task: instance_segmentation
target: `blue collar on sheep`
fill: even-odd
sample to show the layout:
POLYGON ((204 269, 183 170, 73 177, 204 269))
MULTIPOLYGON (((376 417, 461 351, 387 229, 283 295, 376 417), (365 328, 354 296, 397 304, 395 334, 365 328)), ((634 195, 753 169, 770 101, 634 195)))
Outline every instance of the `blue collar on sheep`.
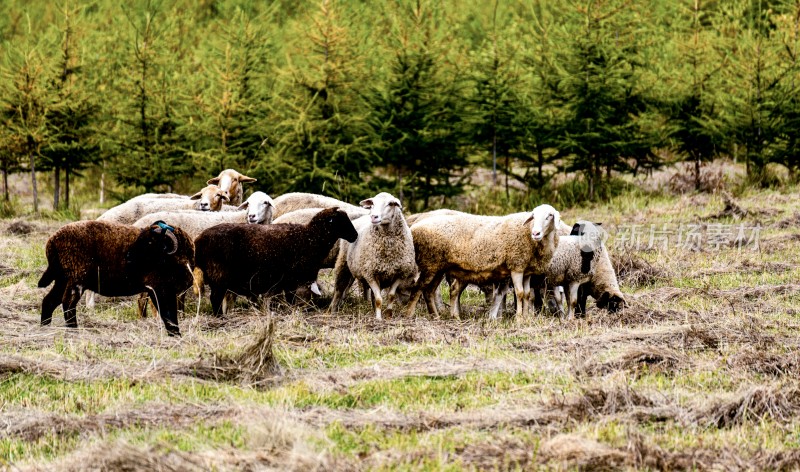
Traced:
POLYGON ((155 222, 151 225, 151 229, 156 229, 156 227, 160 228, 162 231, 166 230, 174 233, 174 227, 171 226, 167 224, 164 221, 160 220, 155 222))

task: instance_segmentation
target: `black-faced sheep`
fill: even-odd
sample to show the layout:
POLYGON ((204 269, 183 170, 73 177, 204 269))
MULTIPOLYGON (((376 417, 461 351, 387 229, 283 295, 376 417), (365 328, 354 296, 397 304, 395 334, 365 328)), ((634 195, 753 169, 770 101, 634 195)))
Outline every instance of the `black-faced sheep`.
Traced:
POLYGON ((300 209, 317 208, 338 208, 350 214, 355 214, 360 212, 367 215, 367 211, 359 207, 339 200, 331 197, 316 194, 295 192, 286 194, 279 196, 274 199, 276 210, 274 217, 277 219, 283 215, 300 209))
MULTIPOLYGON (((581 285, 578 289, 576 315, 585 315, 587 298, 591 295, 595 300, 597 307, 614 313, 625 305, 625 298, 619 287, 618 279, 607 249, 603 246, 602 256, 596 263, 592 278, 587 282, 581 285)), ((605 234, 599 226, 587 221, 579 221, 572 227, 571 235, 584 235, 588 233, 600 231, 605 234)))
POLYGON ((204 277, 211 290, 210 294, 213 312, 217 315, 228 310, 223 305, 224 295, 229 291, 252 298, 261 294, 270 294, 295 290, 299 287, 310 286, 315 280, 322 263, 334 244, 341 238, 351 242, 356 239, 357 233, 346 213, 335 208, 321 210, 307 225, 286 224, 258 225, 223 224, 204 230, 196 240, 196 265, 203 271, 204 277))
POLYGON ((355 242, 349 243, 341 242, 335 269, 335 291, 331 306, 332 313, 336 311, 347 290, 355 278, 365 283, 371 288, 376 319, 381 319, 383 301, 380 288, 388 287, 387 311, 391 306, 398 286, 403 280, 414 281, 418 273, 415 261, 412 235, 403 215, 400 200, 387 193, 380 193, 374 197, 361 202, 362 206, 369 209, 369 223, 358 229, 358 237, 355 242))
POLYGON ((257 182, 257 179, 246 176, 233 169, 224 169, 218 176, 207 181, 207 185, 217 185, 222 193, 228 198, 231 205, 237 206, 243 203, 243 183, 257 182))
MULTIPOLYGON (((560 225, 560 214, 551 205, 540 205, 530 213, 519 213, 500 217, 463 214, 436 216, 419 221, 411 227, 420 275, 416 291, 409 305, 409 314, 413 315, 416 304, 421 294, 425 294, 429 309, 435 309, 435 303, 430 302, 436 288, 445 275, 450 275, 461 284, 456 292, 451 294, 451 311, 454 317, 460 317, 459 294, 468 283, 504 282, 510 276, 517 296, 517 316, 523 316, 529 309, 525 300, 525 277, 545 273, 558 243, 557 229, 560 225)), ((497 307, 493 307, 489 315, 496 318, 499 302, 497 307)))
POLYGON ((38 287, 45 287, 55 282, 54 286, 45 296, 42 303, 41 324, 48 325, 51 321, 53 312, 58 305, 62 305, 67 327, 77 327, 76 306, 84 290, 91 290, 106 296, 128 296, 147 292, 158 309, 169 335, 180 335, 177 316, 177 295, 191 286, 192 278, 190 267, 194 259, 194 245, 191 239, 181 230, 157 221, 147 228, 139 229, 131 226, 99 221, 80 221, 65 225, 50 237, 46 245, 48 267, 38 283, 38 287))

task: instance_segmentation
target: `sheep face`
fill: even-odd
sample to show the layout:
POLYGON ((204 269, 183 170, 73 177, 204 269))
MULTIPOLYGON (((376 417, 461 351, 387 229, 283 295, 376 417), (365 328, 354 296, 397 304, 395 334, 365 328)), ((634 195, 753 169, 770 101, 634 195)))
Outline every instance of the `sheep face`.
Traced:
POLYGON ((625 305, 625 301, 620 295, 612 294, 609 292, 603 292, 596 301, 596 305, 598 308, 605 309, 612 313, 616 312, 625 305))
POLYGON ((243 183, 248 183, 257 181, 257 179, 246 176, 233 169, 225 169, 218 176, 207 181, 207 185, 217 185, 221 191, 230 201, 232 200, 237 203, 241 202, 242 192, 240 184, 243 183))
POLYGON ((532 222, 531 227, 531 236, 534 241, 540 241, 558 228, 560 224, 560 213, 551 206, 546 204, 538 206, 534 209, 529 217, 523 224, 527 225, 528 223, 532 222))
POLYGON ((217 211, 221 210, 223 203, 229 201, 230 199, 226 192, 221 191, 219 187, 215 185, 209 185, 189 198, 195 200, 200 200, 197 207, 202 211, 217 211))
POLYGON ((272 222, 274 210, 274 200, 263 192, 258 191, 253 193, 247 200, 238 207, 239 210, 247 209, 247 224, 269 224, 272 222))
POLYGON ((322 210, 313 217, 308 226, 321 226, 326 227, 329 233, 335 235, 336 238, 340 238, 352 243, 357 239, 358 233, 345 211, 336 207, 322 210))
POLYGON ((389 224, 394 219, 396 214, 402 214, 402 206, 399 199, 387 193, 381 193, 372 198, 361 201, 360 205, 364 208, 369 210, 370 221, 373 226, 389 224))

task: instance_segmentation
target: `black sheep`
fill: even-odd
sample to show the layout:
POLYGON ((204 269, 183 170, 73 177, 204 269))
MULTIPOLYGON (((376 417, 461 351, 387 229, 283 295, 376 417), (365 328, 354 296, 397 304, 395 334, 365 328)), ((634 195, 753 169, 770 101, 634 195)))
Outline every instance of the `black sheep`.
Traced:
POLYGON ((302 286, 307 286, 316 281, 317 274, 331 249, 339 238, 352 242, 357 238, 357 233, 346 212, 335 208, 320 211, 307 225, 292 224, 255 225, 221 224, 205 230, 195 239, 197 267, 203 271, 205 280, 210 287, 210 296, 214 315, 221 315, 223 298, 228 291, 253 298, 261 294, 270 294, 294 290, 302 286))
POLYGON ((84 290, 91 290, 105 296, 128 296, 147 292, 159 312, 169 335, 180 335, 177 316, 177 295, 191 286, 193 280, 190 267, 194 260, 194 243, 180 228, 173 228, 160 221, 143 230, 132 226, 95 220, 71 223, 64 226, 49 238, 46 245, 48 267, 37 285, 42 288, 56 282, 42 301, 42 325, 50 324, 53 312, 59 304, 63 307, 66 326, 77 327, 76 306, 84 290))

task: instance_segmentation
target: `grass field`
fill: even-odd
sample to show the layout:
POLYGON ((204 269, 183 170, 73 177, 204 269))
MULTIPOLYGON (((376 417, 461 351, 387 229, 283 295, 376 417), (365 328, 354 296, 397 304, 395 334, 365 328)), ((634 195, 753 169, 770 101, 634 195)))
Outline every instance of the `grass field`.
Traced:
POLYGON ((743 193, 731 208, 719 195, 676 196, 631 194, 600 205, 561 212, 567 223, 583 217, 601 222, 617 239, 608 240, 629 306, 614 315, 591 307, 586 319, 568 320, 542 316, 492 322, 484 318, 479 291, 466 293, 467 320, 429 319, 422 306, 414 319, 392 318, 377 323, 356 296, 337 317, 312 307, 281 307, 274 316, 273 334, 266 316, 243 304, 225 319, 212 319, 207 299, 196 317, 194 300, 181 320, 182 339, 167 338, 159 318, 137 319, 134 300, 104 300, 93 313, 78 305, 80 330, 66 330, 58 310, 51 327, 39 327, 39 305, 45 292, 34 285, 45 268, 44 242, 62 222, 35 220, 0 222, 0 469, 246 470, 276 469, 319 470, 412 470, 510 469, 795 470, 800 468, 800 248, 800 195, 792 188, 743 193))

